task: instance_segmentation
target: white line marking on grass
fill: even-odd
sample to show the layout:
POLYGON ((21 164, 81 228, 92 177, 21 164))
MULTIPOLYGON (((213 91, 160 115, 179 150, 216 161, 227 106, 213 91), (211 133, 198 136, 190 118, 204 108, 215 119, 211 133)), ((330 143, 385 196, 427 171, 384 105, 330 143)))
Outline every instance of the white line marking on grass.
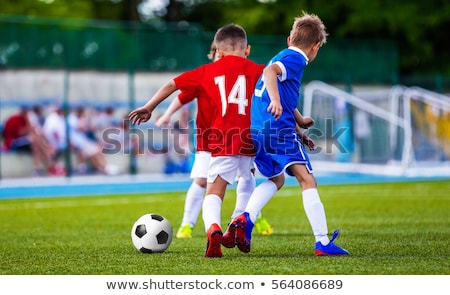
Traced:
POLYGON ((186 195, 177 195, 168 197, 166 196, 159 196, 151 195, 153 196, 132 197, 117 197, 103 198, 101 197, 89 199, 80 199, 62 200, 54 201, 54 200, 34 202, 33 201, 27 202, 21 202, 4 204, 0 204, 0 211, 14 210, 21 209, 41 209, 56 208, 79 207, 102 206, 116 205, 123 204, 144 203, 148 203, 159 202, 170 199, 184 199, 186 195))

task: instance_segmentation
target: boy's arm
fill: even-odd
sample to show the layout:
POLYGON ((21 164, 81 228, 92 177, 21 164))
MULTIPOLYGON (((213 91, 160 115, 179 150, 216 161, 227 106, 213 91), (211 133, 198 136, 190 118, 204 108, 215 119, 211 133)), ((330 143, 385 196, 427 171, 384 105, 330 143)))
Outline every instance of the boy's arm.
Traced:
POLYGON ((168 126, 171 116, 183 106, 183 105, 180 101, 178 95, 171 103, 167 109, 161 117, 156 121, 155 125, 159 128, 162 126, 168 126))
POLYGON ((157 120, 156 125, 158 127, 162 127, 160 126, 164 125, 168 126, 170 121, 171 116, 183 106, 197 97, 197 89, 195 88, 183 88, 185 89, 180 89, 181 91, 178 95, 172 102, 169 106, 168 108, 162 116, 157 120))
POLYGON ((283 110, 280 99, 278 88, 277 80, 277 76, 282 74, 280 67, 275 63, 266 67, 263 74, 265 86, 271 101, 267 109, 267 111, 271 113, 273 117, 277 120, 279 119, 281 115, 283 110))
POLYGON ((295 119, 297 124, 302 128, 307 129, 312 126, 314 125, 314 121, 311 117, 307 116, 303 117, 299 111, 297 110, 299 109, 295 109, 294 114, 295 119))
POLYGON ((132 124, 139 124, 143 122, 147 122, 151 117, 153 111, 157 106, 174 92, 178 89, 177 85, 175 83, 173 79, 159 89, 155 94, 145 105, 134 110, 129 113, 128 117, 132 124))

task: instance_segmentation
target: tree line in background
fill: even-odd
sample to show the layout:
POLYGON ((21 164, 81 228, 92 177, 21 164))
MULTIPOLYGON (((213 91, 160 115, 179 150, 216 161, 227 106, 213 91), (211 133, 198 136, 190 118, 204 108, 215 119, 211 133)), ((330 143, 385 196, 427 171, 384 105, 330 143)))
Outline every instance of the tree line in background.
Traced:
POLYGON ((450 27, 450 2, 446 0, 399 0, 393 1, 377 0, 249 0, 78 0, 3 0, 1 14, 49 17, 148 22, 179 22, 184 21, 200 24, 205 30, 214 32, 218 27, 228 23, 235 23, 243 26, 249 34, 272 35, 288 35, 293 19, 304 11, 319 15, 326 25, 330 40, 334 39, 363 40, 371 39, 394 40, 399 51, 400 75, 450 75, 450 44, 447 40, 450 27))

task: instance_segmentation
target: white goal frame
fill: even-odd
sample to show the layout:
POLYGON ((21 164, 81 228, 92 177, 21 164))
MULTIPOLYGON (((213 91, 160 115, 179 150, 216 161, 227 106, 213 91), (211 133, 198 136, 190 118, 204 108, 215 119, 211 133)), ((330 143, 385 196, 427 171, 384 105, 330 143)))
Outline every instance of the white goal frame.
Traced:
POLYGON ((437 108, 446 112, 450 112, 450 97, 448 96, 436 93, 417 87, 394 86, 386 90, 390 106, 386 109, 380 107, 362 98, 321 81, 313 81, 304 86, 302 113, 305 116, 312 116, 314 104, 313 98, 318 92, 325 94, 331 98, 338 97, 347 103, 361 110, 388 122, 389 126, 389 147, 390 151, 394 151, 397 146, 397 131, 400 127, 403 131, 403 144, 400 161, 391 160, 384 165, 380 164, 370 164, 351 161, 352 162, 314 161, 313 166, 319 170, 345 172, 354 172, 374 174, 393 175, 437 175, 450 176, 450 162, 446 161, 437 163, 420 163, 415 160, 413 149, 413 133, 411 115, 411 101, 418 100, 437 108))

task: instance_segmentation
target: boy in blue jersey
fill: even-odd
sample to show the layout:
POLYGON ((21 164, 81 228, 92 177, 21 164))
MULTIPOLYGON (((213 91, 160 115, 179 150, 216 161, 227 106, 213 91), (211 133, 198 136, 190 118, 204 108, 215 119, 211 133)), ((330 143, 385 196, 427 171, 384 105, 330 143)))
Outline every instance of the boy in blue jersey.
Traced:
POLYGON ((233 220, 232 225, 235 231, 235 243, 241 251, 246 253, 250 251, 251 234, 256 215, 280 188, 284 185, 285 177, 284 173, 295 177, 302 189, 303 206, 315 237, 315 255, 348 255, 350 252, 332 243, 338 235, 338 230, 334 232, 331 240, 329 239, 326 218, 324 208, 318 193, 316 180, 312 173, 313 169, 296 130, 295 114, 299 99, 301 80, 305 66, 314 60, 320 48, 326 41, 327 33, 321 19, 315 15, 304 13, 301 17, 296 18, 287 40, 288 48, 284 49, 271 59, 256 85, 251 107, 251 134, 257 153, 255 162, 260 172, 268 179, 257 186, 251 196, 244 213, 233 220))

